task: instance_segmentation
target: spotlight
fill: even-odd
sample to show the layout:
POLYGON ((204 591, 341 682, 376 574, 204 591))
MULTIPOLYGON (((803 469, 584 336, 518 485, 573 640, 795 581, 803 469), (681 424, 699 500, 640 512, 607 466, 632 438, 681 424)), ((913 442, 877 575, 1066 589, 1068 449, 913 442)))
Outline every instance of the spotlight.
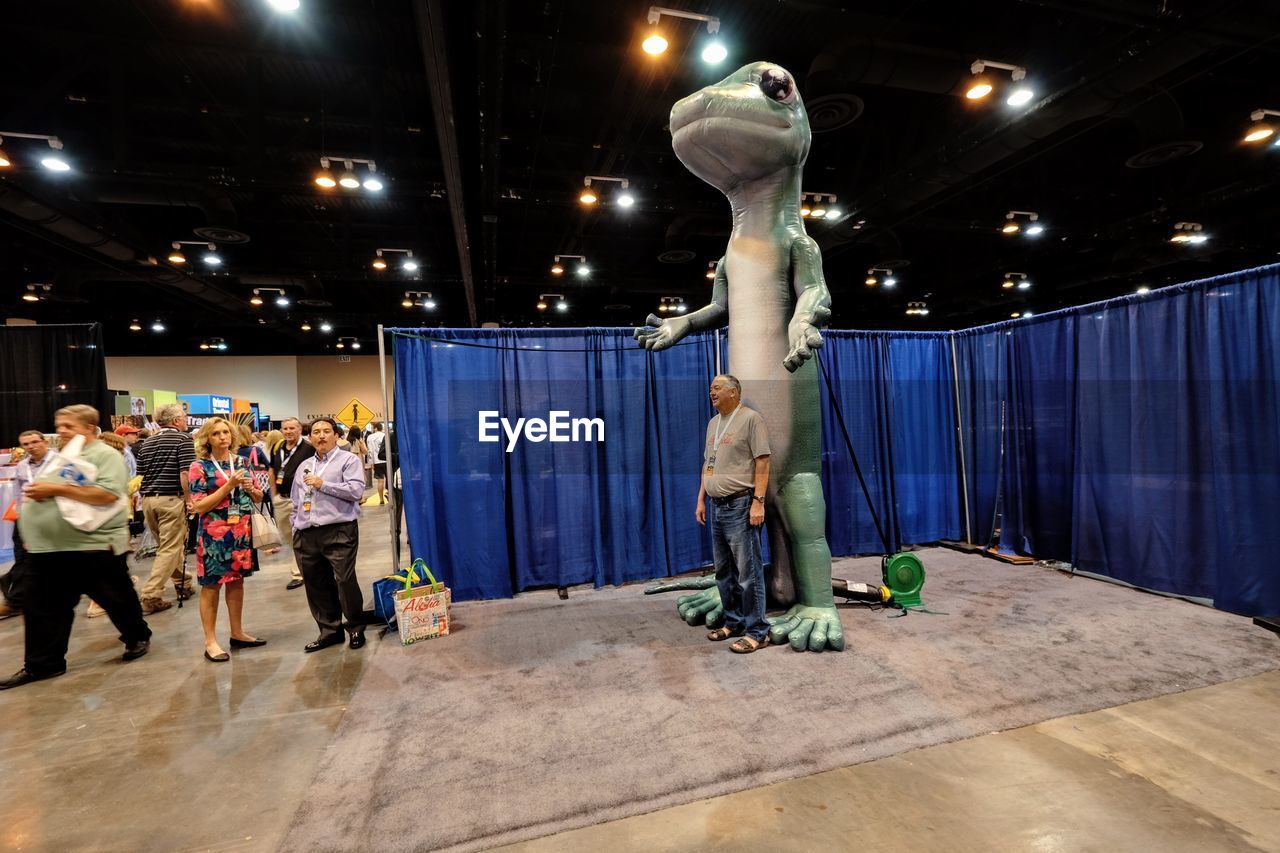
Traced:
POLYGON ((627 192, 623 192, 616 200, 617 205, 624 208, 629 208, 633 206, 635 202, 634 196, 627 192))
POLYGON ((562 275, 564 271, 563 266, 558 262, 552 265, 550 272, 554 275, 562 275))
POLYGON ((9 168, 12 164, 6 152, 0 147, 0 168, 9 168))
POLYGON ((1280 111, 1264 109, 1258 109, 1251 113, 1250 118, 1253 123, 1242 140, 1247 143, 1259 142, 1273 136, 1275 132, 1274 126, 1264 120, 1269 116, 1280 116, 1280 111))
POLYGON ((332 331, 332 326, 328 321, 323 321, 320 326, 320 331, 324 333, 328 333, 332 331))
POLYGON ((658 306, 658 311, 661 313, 666 313, 668 310, 668 305, 664 302, 658 306))
POLYGON ((1031 288, 1032 284, 1030 280, 1024 278, 1018 282, 1017 287, 1018 290, 1026 290, 1031 288))
POLYGON ((1141 285, 1135 291, 1137 295, 1143 295, 1149 292, 1150 288, 1145 285, 1141 285))
POLYGON ((41 159, 41 164, 47 169, 58 172, 64 172, 68 171, 72 168, 64 159, 57 155, 50 155, 41 159))
POLYGON ((379 256, 372 261, 372 268, 379 271, 385 270, 387 267, 386 261, 379 256))
POLYGON ((363 182, 364 189, 373 192, 378 192, 382 190, 384 186, 380 179, 376 175, 376 167, 371 163, 369 166, 369 171, 363 182))
POLYGON ((275 304, 280 307, 289 307, 290 301, 286 294, 280 293, 275 300, 275 304))
POLYGON ((813 208, 812 207, 810 215, 812 219, 821 219, 826 217, 827 213, 826 209, 820 206, 817 206, 813 208))
POLYGON ((1016 319, 1016 318, 1020 318, 1022 316, 1021 312, 1012 312, 1009 317, 1016 319))
POLYGON ((256 307, 264 304, 264 301, 258 291, 255 289, 249 301, 251 305, 256 307))
POLYGON ((708 64, 714 65, 724 61, 727 57, 727 50, 723 43, 719 41, 714 41, 707 45, 703 50, 701 56, 702 60, 708 64))
POLYGON ((802 217, 810 217, 813 211, 807 206, 802 205, 799 212, 802 217))
POLYGON ((988 78, 984 76, 979 76, 974 79, 964 96, 970 100, 980 100, 984 98, 992 92, 994 87, 988 78))
POLYGON ((706 272, 706 278, 709 280, 714 280, 716 277, 716 262, 712 261, 714 262, 710 262, 708 268, 706 272))
POLYGON ((1031 288, 1031 284, 1026 274, 1019 272, 1007 272, 1005 275, 1001 285, 1002 289, 1011 289, 1015 288, 1023 290, 1031 288))
POLYGON ((316 174, 314 178, 314 183, 318 186, 324 189, 331 189, 338 185, 333 173, 329 167, 327 160, 322 160, 322 168, 316 174))
POLYGON ((359 350, 361 347, 360 341, 354 339, 350 347, 355 350, 359 350))
POLYGON ((890 275, 885 278, 883 283, 885 288, 892 288, 896 286, 897 282, 896 278, 890 275))
POLYGON ((419 264, 409 256, 402 262, 402 267, 405 271, 412 272, 419 270, 419 264))
POLYGON ((347 161, 343 172, 338 179, 338 184, 344 188, 349 189, 354 189, 359 188, 360 182, 353 170, 352 163, 347 161))
POLYGON ((210 343, 202 341, 199 345, 200 350, 206 350, 210 349, 210 343))
POLYGON ((590 275, 591 269, 584 263, 582 263, 577 267, 576 272, 579 277, 586 277, 590 275))
POLYGON ((292 12, 297 11, 300 7, 300 0, 268 0, 269 5, 279 11, 286 12, 292 12))
POLYGON ((208 251, 203 255, 202 259, 205 264, 211 266, 220 266, 222 262, 221 257, 216 253, 216 249, 211 245, 208 251))
POLYGON ((567 312, 569 307, 568 303, 563 297, 557 302, 556 307, 557 311, 562 312, 567 312))
POLYGON ((597 196, 589 189, 584 189, 579 197, 579 201, 584 205, 590 205, 595 204, 598 200, 597 196))
POLYGON ((681 301, 676 307, 677 313, 685 313, 687 310, 687 305, 681 301))
POLYGON ((545 311, 548 307, 545 299, 540 297, 536 305, 537 310, 541 311, 545 311))
POLYGON ((1002 284, 1002 288, 1007 289, 1011 289, 1015 287, 1015 283, 1010 277, 1006 277, 1002 284))
POLYGON ((1202 224, 1194 222, 1179 222, 1174 224, 1174 232, 1170 238, 1170 242, 1184 244, 1188 243, 1201 244, 1207 241, 1208 235, 1204 234, 1202 224))
POLYGON ((137 319, 134 319, 128 327, 130 331, 137 332, 142 330, 142 327, 137 319))
POLYGON ((868 275, 864 282, 865 285, 870 286, 874 286, 878 284, 878 279, 873 275, 868 275))
POLYGON ((401 303, 402 307, 407 308, 405 309, 412 308, 414 305, 413 300, 409 298, 407 294, 401 303))
POLYGON ((177 241, 172 244, 172 250, 167 259, 171 264, 180 265, 186 263, 186 258, 180 249, 180 245, 177 241))
POLYGON ((1035 223, 1028 226, 1024 233, 1028 236, 1037 236, 1044 232, 1044 226, 1038 223, 1035 223))
POLYGON ((30 284, 27 286, 27 290, 22 296, 22 301, 32 302, 36 302, 40 301, 40 297, 36 289, 36 285, 30 284))
POLYGON ((1034 96, 1034 91, 1026 86, 1019 86, 1010 93, 1006 100, 1007 105, 1014 106, 1021 106, 1026 104, 1032 100, 1034 96))
POLYGON ((344 349, 346 345, 345 344, 341 339, 335 345, 337 349, 344 349))
POLYGON ((159 320, 155 320, 151 325, 151 330, 156 333, 162 333, 166 331, 166 328, 163 322, 159 320))
POLYGON ((1023 312, 1023 316, 1024 318, 1031 317, 1033 316, 1033 312, 1029 310, 1023 312))
POLYGON ((215 347, 220 351, 226 351, 228 348, 228 344, 224 341, 219 341, 215 347))
POLYGON ((867 272, 867 277, 864 281, 865 285, 873 287, 882 282, 886 288, 892 288, 897 284, 897 280, 890 268, 872 266, 867 272), (877 277, 877 273, 883 274, 881 279, 877 277))
POLYGON ((655 32, 648 36, 642 44, 643 51, 651 55, 658 55, 666 51, 669 42, 661 35, 655 32))
POLYGON ((1002 233, 1009 234, 1016 233, 1021 229, 1017 222, 1010 221, 1003 225, 1001 229, 1002 233))
POLYGON ((313 328, 309 321, 303 321, 300 327, 301 331, 306 332, 310 332, 313 328))
POLYGON ((826 216, 829 219, 834 219, 840 217, 842 213, 841 209, 837 207, 832 207, 827 209, 826 216))
POLYGON ((421 305, 427 310, 436 310, 437 304, 432 298, 428 297, 421 305))

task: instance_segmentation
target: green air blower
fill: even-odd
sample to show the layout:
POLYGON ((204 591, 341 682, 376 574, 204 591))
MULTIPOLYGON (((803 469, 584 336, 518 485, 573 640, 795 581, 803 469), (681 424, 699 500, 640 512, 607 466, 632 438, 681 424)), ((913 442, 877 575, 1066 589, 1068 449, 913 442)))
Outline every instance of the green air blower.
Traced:
POLYGON ((925 577, 924 565, 914 554, 902 552, 891 556, 884 557, 882 561, 883 585, 875 586, 833 578, 833 593, 844 598, 871 603, 888 604, 906 609, 923 606, 920 595, 925 577))

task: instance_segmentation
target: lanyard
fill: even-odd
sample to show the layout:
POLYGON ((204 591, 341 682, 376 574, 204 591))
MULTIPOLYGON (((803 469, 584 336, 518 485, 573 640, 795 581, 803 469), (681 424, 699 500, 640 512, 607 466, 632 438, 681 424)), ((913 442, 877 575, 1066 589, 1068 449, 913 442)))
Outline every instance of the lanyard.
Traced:
MULTIPOLYGON (((235 469, 235 463, 234 458, 228 462, 228 471, 224 471, 218 461, 211 456, 210 459, 218 473, 222 475, 225 481, 230 481, 230 473, 234 473, 235 469)), ((234 498, 239 487, 233 487, 230 497, 234 498)))
MULTIPOLYGON (((321 477, 334 458, 337 448, 335 448, 324 462, 323 465, 317 465, 310 473, 317 477, 321 477)), ((307 486, 306 495, 312 494, 314 490, 309 486, 307 486)))
MULTIPOLYGON (((731 414, 730 418, 725 422, 724 426, 715 433, 715 438, 711 452, 711 456, 709 461, 714 462, 716 457, 721 440, 726 434, 738 412, 742 407, 741 402, 731 414)), ((723 420, 723 414, 717 416, 717 420, 723 420)))
POLYGON ((280 450, 282 462, 280 468, 282 469, 287 466, 292 456, 296 453, 303 443, 301 438, 296 445, 287 454, 285 451, 285 447, 281 446, 280 450))

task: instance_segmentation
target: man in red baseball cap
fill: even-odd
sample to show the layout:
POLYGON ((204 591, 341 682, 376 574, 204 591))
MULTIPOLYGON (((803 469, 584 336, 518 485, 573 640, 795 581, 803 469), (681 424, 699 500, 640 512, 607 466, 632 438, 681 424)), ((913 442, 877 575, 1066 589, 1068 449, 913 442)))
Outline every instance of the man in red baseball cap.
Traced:
POLYGON ((124 455, 130 479, 136 476, 137 470, 136 458, 132 446, 138 442, 139 428, 123 423, 114 430, 115 434, 121 436, 126 444, 124 455))

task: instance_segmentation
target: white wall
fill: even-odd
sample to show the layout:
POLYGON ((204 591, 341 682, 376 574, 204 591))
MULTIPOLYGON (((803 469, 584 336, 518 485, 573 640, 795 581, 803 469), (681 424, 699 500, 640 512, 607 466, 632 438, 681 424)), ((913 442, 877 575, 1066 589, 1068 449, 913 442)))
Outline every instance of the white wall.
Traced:
POLYGON ((299 410, 297 356, 192 356, 162 358, 140 357, 106 357, 108 387, 115 390, 156 389, 175 391, 180 394, 201 393, 218 393, 259 403, 261 412, 277 419, 296 415, 299 410))

